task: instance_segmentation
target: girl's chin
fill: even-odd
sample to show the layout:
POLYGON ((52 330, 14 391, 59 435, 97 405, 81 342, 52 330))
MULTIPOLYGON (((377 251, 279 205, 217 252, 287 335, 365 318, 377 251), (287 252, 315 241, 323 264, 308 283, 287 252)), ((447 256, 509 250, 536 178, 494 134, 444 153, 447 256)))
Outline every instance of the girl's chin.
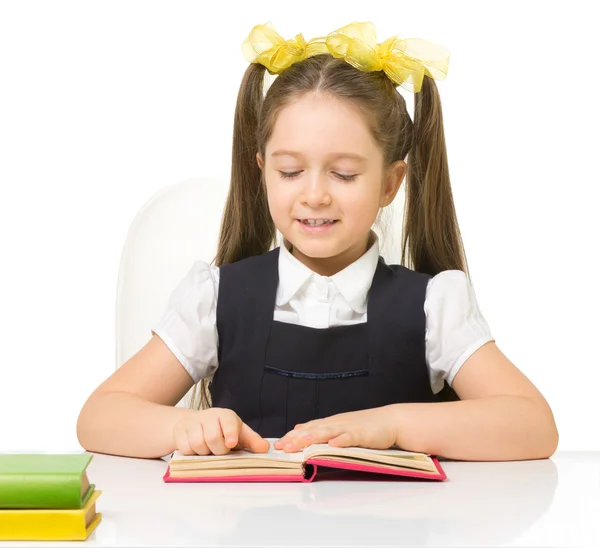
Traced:
POLYGON ((296 239, 296 242, 290 241, 294 249, 299 253, 307 257, 315 259, 326 259, 338 255, 341 251, 338 246, 332 243, 318 242, 301 242, 296 239))

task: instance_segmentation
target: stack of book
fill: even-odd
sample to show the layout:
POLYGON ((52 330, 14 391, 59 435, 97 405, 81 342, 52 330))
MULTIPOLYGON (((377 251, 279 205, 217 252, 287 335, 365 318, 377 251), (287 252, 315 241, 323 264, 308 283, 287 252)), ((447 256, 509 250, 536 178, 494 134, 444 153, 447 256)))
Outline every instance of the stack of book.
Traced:
POLYGON ((86 469, 94 456, 90 454, 0 454, 0 540, 86 540, 102 519, 102 514, 96 512, 96 502, 102 491, 95 489, 95 484, 90 484, 86 469))

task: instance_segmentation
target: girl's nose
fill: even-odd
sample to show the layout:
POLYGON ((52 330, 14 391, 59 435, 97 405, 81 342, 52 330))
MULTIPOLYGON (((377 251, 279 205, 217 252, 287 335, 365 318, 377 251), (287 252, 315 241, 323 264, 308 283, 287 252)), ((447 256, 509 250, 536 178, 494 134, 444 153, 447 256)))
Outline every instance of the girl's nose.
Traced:
POLYGON ((327 182, 321 179, 321 177, 317 176, 307 181, 307 182, 302 189, 301 194, 299 198, 302 203, 310 207, 316 207, 330 205, 331 203, 331 196, 329 192, 329 188, 327 182))

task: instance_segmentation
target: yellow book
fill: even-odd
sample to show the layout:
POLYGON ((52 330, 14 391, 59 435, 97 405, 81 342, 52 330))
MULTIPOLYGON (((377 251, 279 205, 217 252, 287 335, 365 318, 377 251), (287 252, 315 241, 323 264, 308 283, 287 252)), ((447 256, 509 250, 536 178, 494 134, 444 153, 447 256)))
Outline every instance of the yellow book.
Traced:
POLYGON ((96 512, 96 502, 102 491, 96 489, 82 509, 61 510, 57 509, 20 509, 16 510, 6 509, 0 510, 0 540, 25 540, 29 541, 46 540, 85 540, 96 527, 102 518, 102 514, 96 512))

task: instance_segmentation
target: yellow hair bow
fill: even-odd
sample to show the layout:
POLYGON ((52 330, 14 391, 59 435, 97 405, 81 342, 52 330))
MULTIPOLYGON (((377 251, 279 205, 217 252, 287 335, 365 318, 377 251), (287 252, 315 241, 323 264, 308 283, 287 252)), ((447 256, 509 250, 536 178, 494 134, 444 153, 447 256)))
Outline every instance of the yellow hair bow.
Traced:
POLYGON ((446 48, 432 42, 416 38, 400 39, 396 36, 391 37, 381 43, 377 43, 374 25, 369 22, 354 22, 339 29, 324 37, 313 38, 307 42, 301 33, 291 40, 284 40, 269 22, 254 27, 242 45, 242 52, 247 61, 263 64, 271 74, 278 74, 293 64, 306 58, 321 53, 329 53, 335 57, 342 58, 357 69, 368 72, 383 70, 390 80, 411 92, 420 92, 424 75, 441 81, 446 78, 450 53, 446 48))

